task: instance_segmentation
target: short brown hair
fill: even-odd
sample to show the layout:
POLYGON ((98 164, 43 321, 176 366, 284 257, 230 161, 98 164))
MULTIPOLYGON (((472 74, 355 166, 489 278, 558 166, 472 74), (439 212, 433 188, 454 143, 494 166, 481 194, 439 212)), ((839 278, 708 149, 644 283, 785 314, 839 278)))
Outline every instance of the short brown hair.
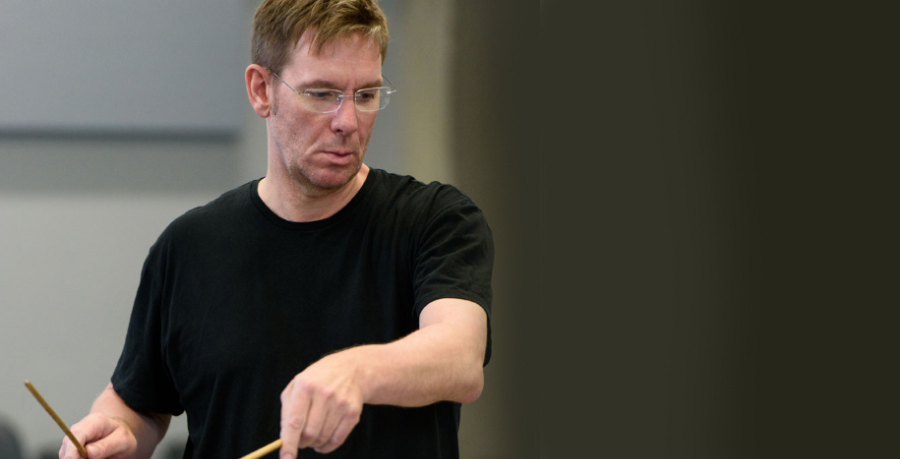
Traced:
POLYGON ((310 47, 317 53, 321 52, 324 45, 337 38, 343 38, 355 33, 360 33, 379 44, 382 63, 386 55, 389 38, 387 19, 376 0, 264 0, 257 9, 253 23, 253 35, 251 47, 251 56, 252 62, 278 73, 287 65, 291 52, 305 31, 315 30, 310 47))

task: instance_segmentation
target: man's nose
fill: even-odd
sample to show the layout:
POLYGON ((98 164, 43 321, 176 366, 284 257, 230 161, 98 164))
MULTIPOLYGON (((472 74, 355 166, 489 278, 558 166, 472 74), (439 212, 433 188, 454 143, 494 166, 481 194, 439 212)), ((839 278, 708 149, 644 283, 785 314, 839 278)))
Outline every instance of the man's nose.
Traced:
POLYGON ((358 114, 353 97, 348 97, 343 100, 338 110, 334 113, 334 117, 332 123, 332 130, 346 135, 355 132, 358 128, 358 114))

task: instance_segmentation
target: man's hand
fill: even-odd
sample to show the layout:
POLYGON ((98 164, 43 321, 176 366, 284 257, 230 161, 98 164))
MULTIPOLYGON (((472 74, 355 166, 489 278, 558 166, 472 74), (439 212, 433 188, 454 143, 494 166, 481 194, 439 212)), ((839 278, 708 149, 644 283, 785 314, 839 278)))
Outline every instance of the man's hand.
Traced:
POLYGON ((338 448, 344 441, 359 421, 364 401, 363 389, 360 383, 359 367, 351 350, 326 356, 308 367, 291 381, 281 395, 282 411, 280 436, 282 440, 281 459, 291 459, 296 457, 298 448, 312 447, 319 453, 328 453, 338 448))
MULTIPOLYGON (((86 450, 90 459, 150 459, 154 449, 163 437, 170 423, 171 414, 139 413, 128 406, 115 391, 110 382, 91 407, 91 413, 79 422, 73 425, 70 430, 86 450)), ((76 447, 65 437, 59 452, 59 459, 79 459, 80 457, 76 447)))
MULTIPOLYGON (((111 418, 102 414, 96 413, 87 416, 79 422, 73 425, 70 430, 86 450, 90 459, 120 459, 132 456, 137 448, 137 441, 130 427, 123 420, 111 418)), ((59 459, 79 459, 80 457, 77 447, 65 436, 59 454, 59 459)))

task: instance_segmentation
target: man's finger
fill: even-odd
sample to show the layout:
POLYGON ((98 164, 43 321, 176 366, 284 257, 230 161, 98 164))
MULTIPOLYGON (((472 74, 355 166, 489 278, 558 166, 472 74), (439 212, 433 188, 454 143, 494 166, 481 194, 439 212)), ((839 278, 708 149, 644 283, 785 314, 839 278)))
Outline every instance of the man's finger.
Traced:
POLYGON ((334 435, 337 428, 340 424, 341 420, 345 417, 348 410, 346 404, 334 403, 329 406, 328 415, 321 427, 319 434, 316 439, 311 445, 313 448, 321 448, 328 444, 334 435))
POLYGON ((331 400, 327 395, 317 394, 318 396, 312 399, 308 416, 305 426, 301 432, 299 446, 301 448, 319 446, 327 441, 329 437, 321 438, 323 434, 322 429, 327 417, 331 415, 330 410, 331 400))
POLYGON ((129 442, 128 433, 123 429, 116 429, 109 435, 88 444, 84 445, 90 459, 106 458, 115 456, 121 453, 130 453, 134 451, 129 451, 131 443, 129 442))
POLYGON ((335 450, 342 445, 353 429, 358 423, 360 419, 360 412, 354 409, 342 417, 334 433, 328 442, 321 447, 314 450, 320 453, 329 453, 335 450))
POLYGON ((70 441, 66 441, 63 447, 62 456, 61 454, 61 459, 81 459, 80 453, 75 445, 70 441))
POLYGON ((309 397, 300 385, 291 385, 289 391, 286 389, 282 397, 282 410, 281 429, 280 436, 283 442, 280 454, 281 459, 296 458, 300 439, 300 435, 306 424, 309 408, 309 397))
MULTIPOLYGON (((86 444, 86 439, 92 437, 90 434, 96 431, 96 429, 92 429, 90 423, 79 422, 71 427, 70 431, 82 446, 86 444)), ((63 441, 63 450, 62 459, 80 459, 81 457, 80 452, 73 442, 66 436, 63 441)))

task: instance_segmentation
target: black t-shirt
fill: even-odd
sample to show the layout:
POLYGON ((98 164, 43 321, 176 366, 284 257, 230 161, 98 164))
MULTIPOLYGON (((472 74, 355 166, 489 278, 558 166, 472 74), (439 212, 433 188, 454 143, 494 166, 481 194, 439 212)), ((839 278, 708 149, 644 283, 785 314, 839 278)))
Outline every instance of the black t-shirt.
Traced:
MULTIPOLYGON (((204 206, 189 211, 171 223, 152 247, 145 262, 123 351, 112 378, 114 388, 129 405, 141 411, 188 415, 189 437, 185 457, 210 458, 240 457, 280 437, 280 393, 295 375, 328 353, 355 345, 391 342, 417 329, 419 312, 429 303, 439 298, 461 298, 480 304, 490 316, 493 251, 492 235, 479 208, 456 188, 434 182, 427 185, 410 178, 372 169, 360 191, 343 209, 327 219, 301 223, 286 221, 269 210, 258 196, 256 180, 228 192, 204 206)), ((421 408, 365 405, 358 425, 331 458, 458 458, 459 403, 440 402, 421 408)), ((320 457, 308 448, 300 457, 320 457)), ((490 332, 484 363, 490 358, 490 332)))

